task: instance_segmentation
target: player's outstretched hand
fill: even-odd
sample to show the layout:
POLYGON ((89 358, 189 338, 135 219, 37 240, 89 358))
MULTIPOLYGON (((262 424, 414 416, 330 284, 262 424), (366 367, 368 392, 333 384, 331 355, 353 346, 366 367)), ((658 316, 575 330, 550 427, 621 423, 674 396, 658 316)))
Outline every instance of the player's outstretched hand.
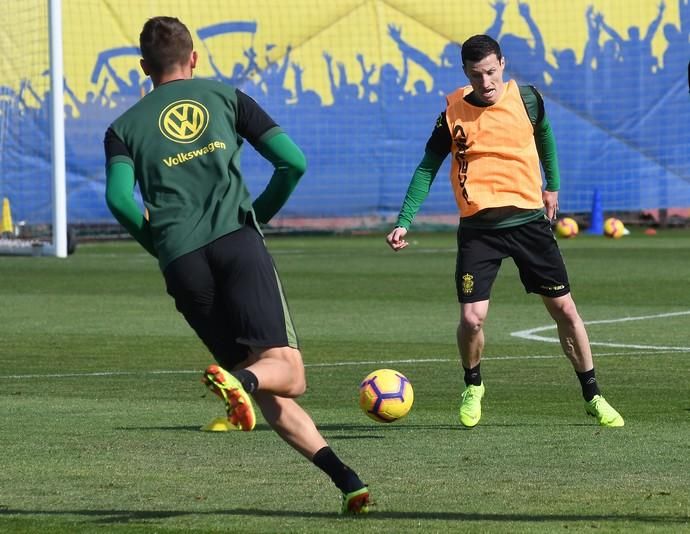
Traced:
POLYGON ((386 241, 393 251, 397 251, 407 247, 409 243, 404 239, 404 238, 407 233, 407 229, 400 227, 395 227, 386 237, 386 241))

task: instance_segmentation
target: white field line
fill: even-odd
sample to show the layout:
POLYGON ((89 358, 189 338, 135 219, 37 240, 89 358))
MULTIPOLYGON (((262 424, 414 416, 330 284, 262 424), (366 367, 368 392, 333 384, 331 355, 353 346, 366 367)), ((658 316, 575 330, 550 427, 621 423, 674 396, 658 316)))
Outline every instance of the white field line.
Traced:
MULTIPOLYGON (((202 369, 195 370, 159 370, 137 371, 109 371, 76 373, 44 374, 0 375, 0 379, 26 379, 104 377, 110 377, 142 375, 173 375, 202 374, 202 369)), ((391 360, 363 360, 319 363, 313 364, 304 364, 308 368, 326 368, 360 366, 393 366, 399 364, 413 364, 454 363, 459 363, 458 356, 447 358, 438 358, 391 360)), ((506 360, 538 360, 559 359, 566 358, 562 353, 547 355, 501 356, 484 356, 483 360, 499 361, 506 360)), ((616 356, 645 356, 650 354, 646 351, 637 352, 626 351, 620 352, 595 353, 595 357, 616 356)), ((654 354, 666 354, 690 352, 690 349, 680 349, 660 350, 654 354)))
MULTIPOLYGON (((85 377, 106 377, 144 375, 164 375, 197 374, 202 370, 150 370, 148 371, 109 371, 76 373, 44 374, 0 375, 0 379, 66 378, 85 377)), ((413 359, 397 360, 361 360, 304 364, 308 368, 322 368, 352 366, 377 366, 394 365, 404 363, 413 364, 445 363, 458 361, 458 357, 446 358, 413 359)), ((690 352, 690 347, 672 347, 649 345, 619 344, 614 343, 592 342, 592 345, 643 350, 643 352, 633 352, 629 351, 619 352, 595 353, 595 357, 610 356, 625 356, 646 355, 648 350, 656 350, 656 354, 663 353, 681 353, 690 352)), ((585 322, 585 324, 604 324, 671 317, 675 316, 690 315, 690 311, 684 311, 652 315, 602 320, 585 322)), ((553 343, 558 343, 559 339, 549 337, 534 335, 538 332, 555 329, 555 324, 514 332, 510 335, 524 339, 553 343)), ((549 355, 500 356, 486 356, 482 359, 496 361, 504 360, 541 359, 559 359, 564 357, 561 353, 549 355)))
MULTIPOLYGON (((690 311, 683 311, 633 317, 626 317, 611 319, 591 321, 584 322, 586 325, 607 324, 646 320, 651 320, 677 316, 690 315, 690 311)), ((617 343, 597 342, 589 342, 593 346, 599 346, 648 350, 677 351, 685 352, 690 350, 690 346, 669 346, 647 345, 617 343)), ((560 343, 558 338, 536 335, 536 333, 556 329, 556 324, 549 325, 510 333, 512 336, 530 340, 554 343, 560 343)))

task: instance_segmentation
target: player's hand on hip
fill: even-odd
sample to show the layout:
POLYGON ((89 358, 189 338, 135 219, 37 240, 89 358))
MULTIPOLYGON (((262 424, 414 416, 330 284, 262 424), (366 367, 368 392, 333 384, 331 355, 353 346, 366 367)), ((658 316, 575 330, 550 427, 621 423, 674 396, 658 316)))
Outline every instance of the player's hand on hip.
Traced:
POLYGON ((386 236, 386 240, 389 246, 396 252, 408 246, 408 242, 404 238, 407 233, 407 229, 400 227, 396 227, 386 236))

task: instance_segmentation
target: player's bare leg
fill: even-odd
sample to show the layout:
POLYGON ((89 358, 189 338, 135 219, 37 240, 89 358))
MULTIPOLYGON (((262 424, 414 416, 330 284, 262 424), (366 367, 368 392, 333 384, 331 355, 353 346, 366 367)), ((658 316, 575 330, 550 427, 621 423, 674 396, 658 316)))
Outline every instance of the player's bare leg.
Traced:
POLYGON ((311 417, 294 399, 304 393, 306 386, 304 366, 300 350, 289 347, 253 349, 247 359, 234 374, 247 382, 253 397, 267 422, 283 440, 327 474, 342 493, 342 512, 350 514, 367 513, 370 501, 368 489, 355 472, 340 460, 320 433, 311 417))
POLYGON ((488 313, 489 300, 460 304, 460 320, 457 330, 457 343, 463 367, 470 369, 476 367, 480 362, 484 346, 484 341, 483 324, 488 313))
POLYGON ((481 399, 483 398, 485 389, 481 378, 480 363, 484 345, 483 325, 488 313, 489 300, 470 303, 460 303, 460 320, 456 334, 458 347, 464 372, 465 388, 461 396, 462 400, 460 408, 459 417, 462 424, 467 427, 474 427, 479 421, 481 417, 481 399))
POLYGON ((254 348, 247 359, 239 366, 249 371, 255 375, 262 391, 268 392, 283 397, 295 398, 303 394, 306 388, 306 381, 304 367, 301 352, 297 349, 288 346, 263 349, 254 348))
MULTIPOLYGON (((203 382, 217 395, 225 401, 228 420, 233 427, 248 431, 254 429, 255 419, 251 399, 248 394, 254 394, 260 382, 262 390, 283 397, 297 397, 304 393, 306 384, 303 362, 299 350, 287 346, 267 349, 253 349, 247 359, 229 372, 215 364, 210 365, 204 373, 203 382)), ((214 426, 218 420, 214 420, 207 428, 214 426)))
POLYGON ((571 362, 581 384, 586 413, 596 418, 601 426, 614 427, 624 426, 624 421, 622 417, 604 398, 600 393, 596 379, 590 343, 585 326, 577 310, 571 295, 567 294, 563 296, 554 298, 542 297, 548 311, 556 323, 560 342, 563 352, 571 362))
POLYGON ((256 391, 253 396, 263 415, 268 424, 279 434, 281 438, 310 461, 320 449, 327 446, 327 443, 317 429, 312 419, 307 413, 294 399, 282 397, 266 391, 256 391))
POLYGON ((563 296, 554 298, 542 297, 548 311, 556 323, 560 342, 563 352, 572 364, 576 372, 584 372, 593 368, 593 360, 587 332, 584 324, 577 310, 571 295, 567 294, 563 296))

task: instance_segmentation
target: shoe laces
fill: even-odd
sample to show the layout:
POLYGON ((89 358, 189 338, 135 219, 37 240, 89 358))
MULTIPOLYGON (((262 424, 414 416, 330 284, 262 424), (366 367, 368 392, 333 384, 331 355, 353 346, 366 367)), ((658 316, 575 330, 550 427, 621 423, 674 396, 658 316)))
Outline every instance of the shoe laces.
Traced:
POLYGON ((590 402, 591 407, 599 412, 602 409, 606 409, 608 406, 608 404, 602 396, 598 395, 596 395, 590 402))
POLYGON ((471 400, 477 397, 481 394, 479 386, 469 386, 463 391, 462 396, 462 398, 465 399, 471 400))

